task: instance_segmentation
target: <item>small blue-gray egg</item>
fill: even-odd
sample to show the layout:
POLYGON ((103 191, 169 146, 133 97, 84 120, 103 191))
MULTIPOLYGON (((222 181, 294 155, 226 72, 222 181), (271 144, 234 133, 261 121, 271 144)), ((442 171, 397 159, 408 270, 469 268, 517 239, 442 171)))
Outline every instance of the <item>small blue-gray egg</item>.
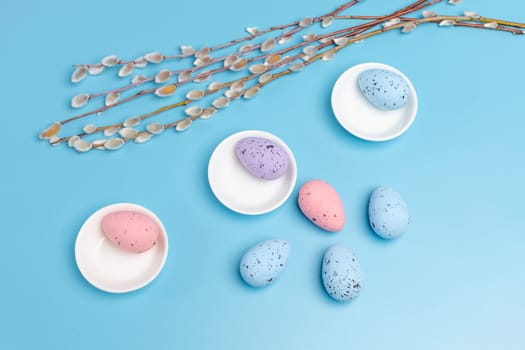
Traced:
POLYGON ((362 72, 358 78, 358 85, 363 95, 376 107, 382 110, 387 110, 389 111, 401 108, 407 104, 410 97, 410 89, 406 80, 398 74, 388 70, 380 69, 370 69, 362 72))
POLYGON ((332 298, 338 301, 348 301, 357 297, 361 290, 363 283, 363 274, 359 263, 353 252, 347 247, 340 245, 333 245, 324 254, 322 266, 322 280, 326 291, 332 298))
POLYGON ((267 286, 277 279, 284 270, 290 253, 290 247, 287 241, 280 239, 271 239, 259 243, 247 251, 241 259, 240 268, 240 272, 241 276, 246 283, 252 286, 257 287, 267 286))
POLYGON ((407 231, 409 223, 409 214, 407 206, 401 195, 392 189, 387 187, 379 187, 371 193, 369 204, 369 221, 372 228, 378 235, 386 239, 398 237, 407 231))

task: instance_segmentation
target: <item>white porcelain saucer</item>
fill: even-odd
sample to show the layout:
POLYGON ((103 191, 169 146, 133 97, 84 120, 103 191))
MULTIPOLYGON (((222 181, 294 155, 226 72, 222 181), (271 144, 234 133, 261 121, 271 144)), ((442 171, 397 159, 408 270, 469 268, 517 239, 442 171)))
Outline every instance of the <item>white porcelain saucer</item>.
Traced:
POLYGON ((297 175, 296 161, 290 148, 278 137, 270 133, 253 130, 236 133, 226 138, 215 148, 210 158, 208 168, 208 180, 213 193, 221 203, 230 209, 241 214, 254 215, 266 213, 276 209, 286 201, 295 186, 297 175), (238 159, 235 150, 235 146, 238 141, 247 137, 260 137, 268 139, 274 142, 285 150, 289 157, 289 163, 287 171, 282 177, 274 180, 265 180, 256 178, 245 169, 238 159))
POLYGON ((97 211, 86 220, 78 233, 75 245, 75 256, 78 268, 87 281, 96 287, 104 291, 114 293, 123 293, 133 291, 143 287, 152 281, 161 271, 165 263, 168 253, 168 240, 165 228, 157 216, 149 210, 139 205, 128 203, 121 203, 107 206, 97 211), (101 221, 104 216, 112 212, 126 210, 139 212, 152 218, 156 223, 159 229, 159 237, 156 245, 148 251, 141 253, 128 252, 118 247, 105 237, 101 227, 101 221))
POLYGON ((333 111, 340 124, 350 133, 360 138, 371 141, 384 141, 393 139, 404 133, 411 125, 415 119, 418 107, 418 100, 416 92, 410 80, 400 71, 390 66, 379 63, 364 63, 352 67, 343 73, 336 82, 333 88, 331 99, 333 111), (358 77, 361 72, 371 69, 382 69, 392 71, 403 77, 408 83, 411 95, 407 104, 402 108, 392 111, 383 111, 373 106, 362 94, 358 86, 358 77))

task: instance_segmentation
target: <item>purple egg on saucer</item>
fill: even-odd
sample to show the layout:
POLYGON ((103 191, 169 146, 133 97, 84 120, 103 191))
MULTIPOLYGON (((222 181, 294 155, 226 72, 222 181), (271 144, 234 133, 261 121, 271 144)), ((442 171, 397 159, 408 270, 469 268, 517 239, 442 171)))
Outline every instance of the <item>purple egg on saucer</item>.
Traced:
POLYGON ((246 170, 255 177, 266 180, 273 180, 283 176, 288 168, 289 158, 285 150, 275 143, 265 138, 257 137, 249 137, 239 140, 235 147, 236 153, 239 160, 246 170))

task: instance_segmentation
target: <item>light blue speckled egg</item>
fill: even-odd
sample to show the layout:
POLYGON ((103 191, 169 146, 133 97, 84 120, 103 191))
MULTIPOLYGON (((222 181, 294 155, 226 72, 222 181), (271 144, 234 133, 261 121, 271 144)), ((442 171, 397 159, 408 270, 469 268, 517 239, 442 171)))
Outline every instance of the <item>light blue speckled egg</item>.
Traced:
POLYGON ((333 245, 324 254, 322 266, 322 278, 325 289, 332 298, 338 301, 348 301, 357 297, 361 290, 363 282, 363 274, 359 262, 352 251, 344 246, 340 245, 333 245))
POLYGON ((247 284, 256 287, 261 287, 269 285, 278 278, 285 268, 290 252, 290 247, 287 241, 280 239, 272 239, 259 243, 247 251, 241 259, 240 268, 240 272, 242 277, 247 284))
POLYGON ((363 95, 376 107, 382 110, 395 110, 401 108, 406 105, 410 97, 410 89, 406 80, 398 74, 388 70, 380 69, 370 69, 362 72, 358 78, 358 85, 363 95))
POLYGON ((386 239, 398 237, 407 231, 409 223, 409 214, 407 206, 402 196, 392 189, 387 187, 379 187, 371 193, 369 204, 369 221, 372 228, 378 235, 386 239))

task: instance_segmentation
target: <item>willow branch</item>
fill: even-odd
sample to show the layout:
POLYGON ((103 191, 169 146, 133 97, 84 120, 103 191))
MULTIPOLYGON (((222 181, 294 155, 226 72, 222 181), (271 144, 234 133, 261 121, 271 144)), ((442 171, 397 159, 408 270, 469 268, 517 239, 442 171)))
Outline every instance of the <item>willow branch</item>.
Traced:
MULTIPOLYGON (((210 48, 210 52, 216 51, 247 41, 251 40, 273 31, 284 29, 295 26, 297 27, 274 38, 277 41, 285 37, 291 36, 305 28, 300 26, 299 25, 300 21, 296 21, 291 23, 279 26, 274 26, 262 31, 257 32, 248 36, 233 40, 227 43, 215 46, 210 48)), ((119 88, 101 92, 88 94, 90 100, 94 98, 107 95, 111 93, 120 93, 155 80, 155 77, 144 77, 139 83, 132 83, 119 88)), ((230 55, 226 55, 214 59, 208 63, 185 69, 169 71, 170 76, 175 76, 178 74, 189 73, 193 73, 220 62, 222 62, 230 55)), ((334 16, 343 11, 355 5, 361 1, 359 0, 354 0, 340 6, 336 10, 321 16, 313 18, 313 23, 318 22, 329 16, 334 16)), ((259 43, 250 48, 238 53, 238 56, 243 56, 260 48, 261 44, 259 43)), ((180 55, 168 56, 163 56, 163 60, 179 58, 193 57, 193 54, 178 54, 180 55)), ((118 61, 120 65, 131 63, 137 63, 134 61, 118 61)), ((82 66, 78 64, 74 66, 82 66)), ((91 65, 84 65, 88 67, 91 65)))
MULTIPOLYGON (((418 0, 410 5, 389 15, 380 17, 369 23, 351 27, 329 33, 322 35, 317 38, 319 40, 332 37, 344 33, 352 33, 356 35, 393 18, 417 11, 444 0, 418 0)), ((94 114, 101 113, 122 104, 133 100, 142 96, 154 93, 157 88, 153 88, 140 91, 124 99, 120 100, 113 104, 101 107, 58 122, 62 125, 94 114)), ((248 59, 249 63, 264 59, 271 55, 281 55, 310 44, 312 44, 306 41, 278 51, 265 54, 248 59)), ((185 72, 189 72, 193 73, 199 70, 225 60, 227 56, 212 60, 209 64, 176 71, 171 71, 170 75, 179 74, 185 72)), ((90 98, 98 96, 106 95, 112 92, 122 92, 155 79, 153 77, 149 77, 139 84, 132 84, 113 90, 95 94, 89 94, 90 98)), ((358 3, 358 0, 354 0, 323 16, 317 17, 320 20, 326 16, 336 14, 358 3)), ((184 84, 192 82, 199 79, 199 74, 185 81, 173 83, 176 88, 184 84)), ((222 67, 210 71, 210 74, 214 74, 230 69, 227 67, 222 67)), ((239 54, 239 56, 260 48, 260 44, 251 49, 239 54)))
MULTIPOLYGON (((247 36, 232 40, 226 43, 210 47, 211 52, 220 50, 244 42, 249 41, 271 32, 285 29, 298 26, 300 21, 295 21, 290 23, 271 27, 254 33, 247 36)), ((321 16, 314 18, 314 23, 320 21, 327 16, 334 16, 343 11, 359 3, 362 0, 352 0, 340 6, 335 10, 321 16)), ((178 54, 176 55, 163 55, 163 60, 176 59, 182 59, 193 56, 193 54, 178 54)), ((121 66, 130 63, 136 64, 143 58, 141 57, 133 60, 118 60, 115 66, 121 66)), ((84 66, 89 68, 100 64, 98 63, 94 64, 75 64, 72 66, 77 67, 84 66)), ((291 31, 280 36, 290 35, 303 28, 299 27, 297 31, 291 31)))
MULTIPOLYGON (((332 59, 340 50, 368 38, 387 32, 400 29, 404 32, 409 32, 426 23, 435 23, 442 27, 451 26, 496 30, 517 34, 524 34, 525 24, 480 16, 468 10, 464 16, 450 16, 438 15, 430 11, 423 13, 426 18, 412 18, 407 15, 445 0, 418 0, 403 8, 385 16, 340 16, 340 12, 358 3, 360 0, 355 0, 346 3, 325 15, 275 27, 271 27, 264 31, 248 30, 252 35, 207 49, 204 55, 190 54, 196 58, 206 58, 194 67, 171 71, 169 77, 181 73, 188 72, 189 79, 173 83, 165 82, 171 90, 167 93, 162 94, 157 91, 167 85, 142 90, 113 103, 55 123, 41 133, 41 138, 49 139, 51 144, 55 145, 69 140, 80 153, 90 148, 104 148, 105 140, 99 140, 92 143, 83 140, 77 144, 77 140, 84 136, 107 130, 107 135, 114 133, 110 128, 115 128, 122 137, 110 140, 112 145, 107 144, 107 149, 115 149, 115 141, 124 143, 134 139, 136 133, 140 134, 141 139, 134 140, 139 143, 149 140, 153 134, 157 134, 157 127, 164 129, 176 127, 178 131, 185 130, 195 120, 201 117, 208 118, 220 108, 227 106, 230 102, 242 96, 252 98, 264 87, 271 82, 297 71, 321 59, 325 61, 332 59), (235 80, 195 91, 197 95, 188 94, 185 99, 162 107, 137 117, 130 118, 122 122, 97 127, 91 124, 84 127, 84 132, 72 136, 57 138, 61 125, 95 114, 100 113, 145 95, 156 93, 160 96, 171 95, 179 85, 192 82, 203 82, 216 74, 228 70, 243 70, 249 67, 250 73, 235 80), (209 57, 209 52, 250 40, 275 30, 293 28, 272 39, 276 40, 290 36, 316 22, 330 23, 334 19, 360 19, 368 22, 319 35, 311 34, 302 42, 274 51, 263 52, 262 55, 240 59, 243 55, 261 48, 262 43, 246 46, 235 54, 235 59, 241 60, 243 65, 232 67, 227 63, 217 68, 191 76, 190 74, 224 61, 232 55, 215 58, 209 57), (223 91, 225 97, 214 101, 213 106, 205 109, 211 113, 203 115, 202 106, 191 107, 185 110, 187 116, 165 124, 156 123, 148 125, 147 131, 141 131, 131 128, 142 121, 179 107, 186 106, 201 98, 223 91), (284 58, 280 56, 308 45, 312 46, 306 48, 294 56, 284 58), (255 84, 245 88, 245 83, 262 75, 266 74, 255 84), (264 64, 250 66, 247 64, 264 59, 264 64)), ((143 81, 125 86, 114 90, 88 95, 92 97, 106 95, 112 92, 121 92, 156 79, 145 77, 143 81)), ((272 50, 274 44, 260 51, 272 50)))

